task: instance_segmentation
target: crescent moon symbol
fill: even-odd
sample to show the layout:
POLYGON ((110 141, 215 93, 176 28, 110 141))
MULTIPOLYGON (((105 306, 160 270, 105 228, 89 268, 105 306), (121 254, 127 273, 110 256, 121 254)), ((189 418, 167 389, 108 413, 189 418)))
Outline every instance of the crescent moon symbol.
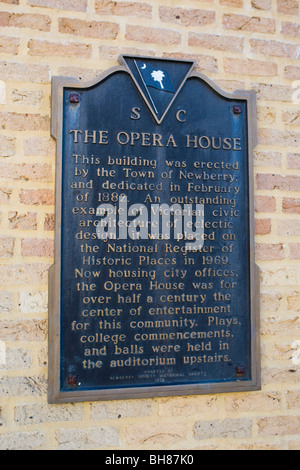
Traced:
POLYGON ((146 68, 146 64, 144 64, 141 68, 141 69, 145 69, 146 68))

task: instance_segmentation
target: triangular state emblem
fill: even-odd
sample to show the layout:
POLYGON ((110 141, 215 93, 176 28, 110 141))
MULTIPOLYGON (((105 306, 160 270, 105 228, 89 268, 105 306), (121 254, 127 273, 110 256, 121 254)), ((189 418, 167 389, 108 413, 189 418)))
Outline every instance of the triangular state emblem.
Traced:
POLYGON ((194 67, 195 63, 192 61, 181 61, 169 59, 163 59, 149 58, 121 55, 120 62, 126 66, 134 82, 146 103, 154 118, 159 125, 162 122, 172 104, 194 67))

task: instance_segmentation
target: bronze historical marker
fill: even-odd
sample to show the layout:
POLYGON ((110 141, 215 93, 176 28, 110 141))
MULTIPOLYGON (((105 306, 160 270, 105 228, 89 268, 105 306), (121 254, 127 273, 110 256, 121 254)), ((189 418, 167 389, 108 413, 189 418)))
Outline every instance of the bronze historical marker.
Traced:
POLYGON ((55 264, 50 268, 49 318, 49 402, 54 403, 256 390, 260 387, 259 327, 259 272, 254 260, 253 153, 256 142, 256 100, 254 92, 240 91, 230 94, 222 91, 206 77, 194 71, 194 62, 141 57, 121 56, 121 66, 110 69, 96 80, 84 84, 72 78, 54 77, 52 92, 52 134, 57 143, 56 186, 55 264))

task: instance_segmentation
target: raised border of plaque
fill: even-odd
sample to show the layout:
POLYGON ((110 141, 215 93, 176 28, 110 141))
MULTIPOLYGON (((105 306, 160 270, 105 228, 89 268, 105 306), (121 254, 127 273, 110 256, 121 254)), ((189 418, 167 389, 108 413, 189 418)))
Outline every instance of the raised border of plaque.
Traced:
MULTIPOLYGON (((246 103, 247 111, 249 193, 248 197, 249 205, 249 230, 250 252, 249 260, 251 344, 251 380, 241 380, 237 378, 231 381, 188 383, 167 385, 161 384, 148 386, 144 386, 137 383, 127 387, 81 390, 62 391, 61 384, 61 330, 63 319, 61 315, 61 298, 64 287, 61 282, 61 265, 64 254, 62 250, 62 207, 65 202, 62 198, 62 191, 63 179, 62 166, 64 137, 63 114, 64 107, 63 94, 65 87, 81 91, 99 84, 113 74, 117 72, 124 72, 130 75, 137 88, 139 87, 126 62, 126 57, 136 59, 132 56, 121 56, 120 61, 123 65, 111 68, 94 80, 84 83, 76 79, 68 77, 52 77, 52 111, 51 134, 56 141, 56 179, 55 202, 55 257, 54 262, 49 271, 49 356, 48 399, 49 403, 64 403, 71 402, 159 397, 237 392, 260 390, 260 347, 259 324, 260 296, 260 276, 259 269, 255 263, 254 238, 254 189, 253 152, 257 142, 256 115, 256 94, 252 91, 236 91, 232 93, 225 92, 205 75, 194 71, 193 66, 181 85, 189 78, 197 78, 205 83, 220 96, 230 100, 241 100, 246 103)), ((168 107, 159 120, 155 115, 145 95, 144 100, 158 125, 166 115, 172 103, 168 107)), ((137 59, 170 61, 180 63, 180 60, 145 57, 137 57, 137 59)))

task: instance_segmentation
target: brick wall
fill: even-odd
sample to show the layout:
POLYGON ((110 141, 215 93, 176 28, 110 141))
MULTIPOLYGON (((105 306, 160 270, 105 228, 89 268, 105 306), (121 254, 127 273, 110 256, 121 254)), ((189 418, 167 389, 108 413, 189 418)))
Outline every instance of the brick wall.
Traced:
POLYGON ((0 306, 0 344, 2 348, 0 370, 0 449, 88 449, 92 448, 147 449, 300 449, 300 366, 295 359, 300 342, 300 72, 299 52, 300 25, 299 20, 300 0, 187 0, 184 4, 178 0, 128 1, 93 0, 1 0, 0 5, 0 306), (55 147, 49 132, 51 75, 70 75, 85 81, 97 76, 102 71, 116 64, 119 53, 195 59, 198 70, 206 74, 225 90, 252 89, 257 91, 258 105, 259 144, 255 151, 256 238, 257 262, 261 269, 261 301, 262 391, 249 393, 59 405, 47 405, 47 279, 49 266, 53 263, 55 147))

